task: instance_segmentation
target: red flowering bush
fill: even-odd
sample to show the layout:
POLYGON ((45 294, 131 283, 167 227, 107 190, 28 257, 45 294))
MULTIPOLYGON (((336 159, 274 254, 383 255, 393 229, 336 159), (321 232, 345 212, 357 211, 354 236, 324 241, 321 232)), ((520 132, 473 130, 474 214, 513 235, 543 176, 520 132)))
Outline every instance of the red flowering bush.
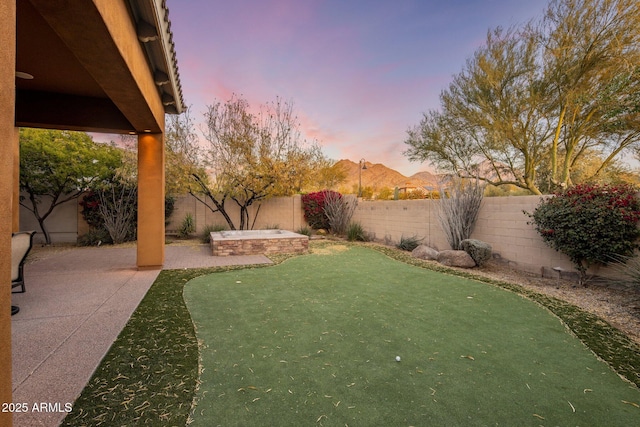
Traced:
POLYGON ((325 200, 328 194, 336 194, 339 199, 342 196, 338 193, 330 190, 321 190, 323 191, 309 193, 302 196, 302 201, 304 212, 304 216, 310 227, 314 229, 326 229, 324 230, 330 229, 329 220, 324 210, 325 204, 325 200))
POLYGON ((541 202, 532 214, 528 214, 532 219, 537 231, 548 245, 569 257, 580 274, 580 281, 584 284, 587 269, 595 263, 606 264, 614 258, 631 256, 638 245, 636 241, 640 235, 637 223, 640 219, 640 202, 636 196, 638 189, 631 185, 592 185, 585 184, 574 186, 563 193, 559 193, 541 202))

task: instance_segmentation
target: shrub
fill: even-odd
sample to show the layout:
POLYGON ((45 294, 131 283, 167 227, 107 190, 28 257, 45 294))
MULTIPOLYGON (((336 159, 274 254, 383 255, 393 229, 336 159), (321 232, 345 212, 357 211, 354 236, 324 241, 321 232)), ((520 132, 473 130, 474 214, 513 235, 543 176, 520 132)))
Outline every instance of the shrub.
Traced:
POLYGON ((325 199, 328 193, 336 193, 330 190, 322 190, 324 191, 308 193, 302 196, 302 201, 304 212, 304 217, 311 228, 316 229, 329 229, 330 227, 329 220, 324 211, 325 203, 325 199))
POLYGON ((640 287, 640 259, 637 257, 624 256, 618 255, 613 255, 609 261, 611 265, 612 269, 620 274, 636 287, 640 287))
POLYGON ((91 227, 87 233, 82 235, 78 237, 77 244, 80 246, 98 246, 102 244, 108 244, 112 243, 111 237, 108 232, 105 228, 95 228, 91 227))
POLYGON ((311 237, 312 233, 311 228, 307 226, 304 226, 302 227, 295 232, 302 235, 305 235, 311 237))
POLYGON ((357 198, 352 196, 343 196, 339 193, 335 192, 327 192, 325 196, 324 206, 323 210, 328 220, 331 231, 336 234, 341 235, 345 234, 349 224, 357 206, 357 198))
POLYGON ((171 217, 173 213, 175 208, 175 204, 176 200, 174 196, 168 195, 165 198, 165 226, 169 225, 170 221, 170 217, 171 217))
POLYGON ((347 228, 347 239, 350 241, 367 241, 369 240, 361 224, 356 222, 351 222, 347 228))
POLYGON ((201 239, 202 243, 210 243, 211 239, 210 233, 213 232, 217 232, 222 231, 226 229, 226 226, 217 224, 213 224, 215 225, 206 225, 201 235, 201 239))
POLYGON ((470 238, 475 225, 482 202, 484 189, 480 184, 478 180, 470 180, 456 179, 446 191, 440 190, 441 196, 438 213, 439 221, 449 243, 453 250, 459 250, 461 241, 470 238))
POLYGON ((417 247, 418 247, 423 239, 424 238, 419 238, 415 235, 411 237, 407 237, 401 236, 400 242, 396 245, 397 248, 403 250, 408 251, 412 251, 417 247))
POLYGON ((525 213, 532 218, 536 230, 542 237, 546 244, 569 257, 580 275, 580 284, 586 284, 586 270, 595 263, 606 264, 615 257, 629 257, 638 246, 635 241, 640 235, 637 223, 640 218, 640 203, 636 197, 637 189, 630 185, 590 185, 586 184, 573 187, 565 192, 541 201, 533 214, 525 213))
POLYGON ((195 232, 195 223, 193 217, 191 213, 187 213, 184 218, 180 227, 177 234, 181 237, 186 238, 195 232))
MULTIPOLYGON (((105 191, 119 191, 126 187, 121 184, 115 183, 111 183, 100 188, 87 192, 79 203, 82 207, 82 214, 84 219, 91 228, 100 229, 105 229, 105 218, 101 212, 101 204, 100 197, 105 195, 105 191)), ((130 200, 132 207, 122 205, 120 208, 127 210, 132 209, 132 214, 130 218, 129 231, 125 240, 135 240, 137 229, 137 197, 130 200)), ((173 214, 175 206, 175 198, 168 194, 165 198, 165 226, 169 224, 171 215, 173 214)), ((110 206, 107 210, 112 211, 115 206, 110 206)), ((103 239, 102 243, 107 243, 103 239)))
POLYGON ((134 186, 120 185, 113 184, 97 191, 99 202, 98 208, 104 224, 104 227, 108 232, 114 244, 118 244, 135 239, 136 233, 137 198, 137 188, 134 186))

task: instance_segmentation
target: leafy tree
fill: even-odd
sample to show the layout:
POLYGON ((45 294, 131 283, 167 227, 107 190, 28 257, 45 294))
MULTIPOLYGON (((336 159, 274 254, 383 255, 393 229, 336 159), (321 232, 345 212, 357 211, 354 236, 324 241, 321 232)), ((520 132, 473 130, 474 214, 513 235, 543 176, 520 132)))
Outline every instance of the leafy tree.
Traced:
POLYGON ((205 163, 208 168, 208 177, 198 173, 193 174, 200 191, 190 191, 196 198, 204 203, 208 200, 213 203, 212 211, 221 213, 232 230, 237 228, 226 209, 225 203, 231 199, 240 209, 239 229, 251 228, 248 208, 253 204, 272 196, 294 194, 309 186, 316 175, 327 163, 317 145, 305 143, 302 138, 292 104, 279 100, 261 107, 257 114, 251 111, 247 100, 234 96, 230 100, 209 105, 205 117, 204 136, 209 146, 204 150, 205 163))
POLYGON ((477 176, 493 185, 514 185, 539 195, 541 186, 566 187, 572 184, 572 173, 588 153, 596 153, 601 161, 587 180, 597 180, 622 152, 634 146, 640 139, 639 113, 640 61, 640 11, 635 0, 553 0, 544 18, 517 29, 489 31, 486 44, 477 51, 441 96, 441 109, 427 111, 419 125, 408 130, 406 154, 413 160, 429 161, 442 169, 464 177, 477 176))
POLYGON ((46 244, 51 244, 51 239, 45 223, 56 207, 63 203, 77 198, 94 183, 107 179, 113 175, 113 171, 121 164, 121 152, 112 146, 96 144, 87 133, 52 130, 43 130, 24 128, 20 130, 20 189, 27 193, 28 202, 21 198, 20 204, 33 213, 37 220, 45 238, 46 244))
POLYGON ((536 230, 548 245, 569 257, 580 275, 580 283, 586 284, 586 270, 595 263, 606 264, 614 259, 630 257, 638 246, 636 241, 640 235, 637 223, 640 219, 640 202, 636 196, 637 188, 630 185, 607 186, 585 184, 575 186, 563 193, 556 193, 553 197, 542 200, 533 213, 528 215, 532 218, 536 230))
POLYGON ((187 193, 195 189, 192 175, 206 176, 206 172, 202 164, 200 153, 204 148, 200 143, 198 135, 195 130, 195 125, 190 108, 180 115, 166 115, 165 147, 165 191, 168 196, 173 196, 187 193))
POLYGON ((571 184, 571 171, 581 161, 584 152, 597 151, 602 154, 602 160, 593 175, 598 176, 619 153, 639 140, 640 132, 638 117, 640 107, 638 94, 640 90, 640 29, 640 9, 636 0, 555 0, 550 4, 542 24, 542 33, 544 44, 544 66, 545 82, 553 95, 550 100, 554 113, 555 132, 550 152, 551 162, 551 182, 557 185, 567 186, 571 184), (557 156, 561 150, 564 154, 562 162, 557 156))

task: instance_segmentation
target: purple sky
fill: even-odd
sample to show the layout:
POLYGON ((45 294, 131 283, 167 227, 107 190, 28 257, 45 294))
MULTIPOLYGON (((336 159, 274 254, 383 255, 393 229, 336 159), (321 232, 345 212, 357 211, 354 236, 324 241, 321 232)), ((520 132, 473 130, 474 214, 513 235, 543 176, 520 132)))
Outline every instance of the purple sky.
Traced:
POLYGON ((237 0, 233 1, 189 0, 167 0, 185 101, 197 123, 201 123, 206 104, 228 100, 233 93, 241 95, 255 106, 275 100, 278 96, 293 103, 306 138, 318 140, 327 156, 335 160, 347 158, 357 162, 361 157, 373 163, 382 163, 406 175, 429 169, 427 164, 411 163, 402 155, 407 128, 418 123, 424 111, 439 106, 438 96, 477 48, 484 43, 488 28, 516 26, 542 14, 548 0, 387 0, 237 0))

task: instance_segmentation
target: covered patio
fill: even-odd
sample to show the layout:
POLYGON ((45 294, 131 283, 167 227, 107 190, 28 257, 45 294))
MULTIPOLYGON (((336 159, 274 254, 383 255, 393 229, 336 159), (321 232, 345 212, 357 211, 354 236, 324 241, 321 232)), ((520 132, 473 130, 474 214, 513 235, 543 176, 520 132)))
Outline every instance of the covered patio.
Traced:
MULTIPOLYGON (((0 402, 17 401, 12 395, 12 331, 10 281, 11 231, 19 231, 19 127, 31 127, 138 135, 138 245, 130 258, 138 270, 159 270, 165 262, 164 235, 164 115, 182 112, 183 101, 166 5, 162 0, 108 0, 51 2, 47 0, 18 0, 0 3, 0 198, 3 202, 0 206, 0 280, 8 285, 0 288, 0 370, 4 373, 0 388, 0 402)), ((12 413, 0 412, 0 425, 12 426, 12 413)), ((64 304, 60 299, 52 299, 47 304, 64 304)), ((141 282, 136 292, 143 294, 145 285, 141 282)), ((24 298, 31 298, 29 284, 24 298)), ((30 356, 13 352, 16 358, 30 356)), ((128 282, 135 287, 136 279, 132 277, 128 282)), ((136 272, 135 277, 148 277, 143 273, 136 272)))
MULTIPOLYGON (((60 250, 56 248, 37 248, 25 268, 27 293, 13 295, 13 300, 22 310, 12 318, 13 375, 13 402, 29 403, 29 412, 14 414, 14 426, 58 426, 66 414, 65 410, 79 395, 104 356, 158 275, 160 270, 138 270, 135 265, 136 247, 71 247, 60 250), (33 411, 33 404, 52 403, 52 411, 33 411)), ((221 266, 272 263, 264 255, 220 257, 212 257, 209 245, 169 245, 166 249, 165 269, 203 268, 221 266)))

